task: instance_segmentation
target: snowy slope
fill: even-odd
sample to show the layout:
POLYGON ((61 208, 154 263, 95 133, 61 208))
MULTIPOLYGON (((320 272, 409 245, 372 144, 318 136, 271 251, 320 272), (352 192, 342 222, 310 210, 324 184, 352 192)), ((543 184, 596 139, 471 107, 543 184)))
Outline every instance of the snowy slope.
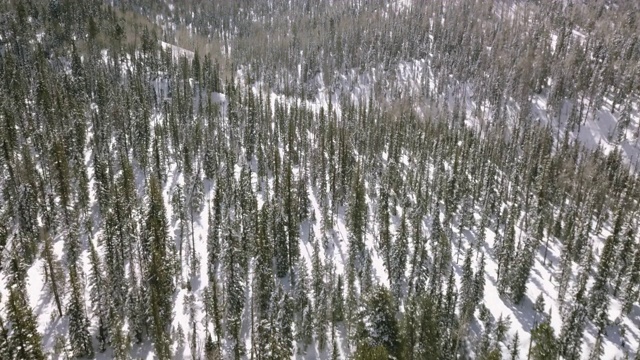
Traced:
MULTIPOLYGON (((486 285, 484 303, 495 318, 509 316, 512 322, 510 334, 520 333, 521 354, 526 354, 529 342, 529 333, 533 325, 533 300, 542 293, 550 313, 553 326, 558 334, 561 325, 560 316, 556 302, 557 292, 553 274, 560 257, 560 245, 557 239, 551 239, 547 266, 542 264, 542 250, 538 253, 529 283, 527 296, 521 305, 515 305, 497 294, 496 281, 497 264, 490 251, 494 241, 495 233, 487 228, 486 261, 486 285)), ((637 116, 633 117, 632 125, 619 142, 608 140, 618 118, 606 109, 599 109, 589 117, 585 126, 572 135, 590 147, 603 146, 606 151, 617 149, 623 151, 629 161, 634 162, 640 152, 640 147, 632 135, 640 125, 637 116)), ((27 282, 30 304, 38 316, 38 329, 43 335, 45 349, 52 352, 57 335, 66 333, 68 324, 55 319, 55 306, 45 286, 42 269, 43 261, 38 259, 29 270, 27 282)), ((301 228, 300 252, 311 268, 312 246, 307 240, 307 234, 312 230, 316 239, 321 239, 326 235, 330 240, 330 245, 323 257, 332 261, 338 274, 344 273, 347 249, 347 232, 344 208, 340 208, 334 226, 323 235, 320 222, 304 223, 301 228)), ((316 111, 328 105, 328 96, 333 96, 332 102, 336 103, 341 93, 350 94, 353 101, 365 101, 372 95, 374 84, 389 74, 380 75, 381 69, 373 69, 360 75, 354 70, 345 75, 339 75, 338 89, 322 86, 319 94, 313 102, 305 100, 307 107, 316 111)), ((417 96, 423 84, 433 84, 427 60, 400 63, 392 71, 402 94, 417 96)), ((200 261, 200 270, 191 286, 196 297, 202 297, 204 286, 209 282, 205 264, 207 257, 206 242, 208 209, 206 205, 194 223, 195 249, 200 261)), ((605 360, 623 356, 625 349, 637 349, 640 344, 640 315, 637 310, 628 317, 622 317, 622 321, 628 330, 625 336, 627 346, 624 350, 615 334, 610 334, 605 343, 605 360)), ((374 232, 368 231, 366 244, 372 255, 374 279, 388 287, 389 281, 374 239, 374 232)), ((174 307, 173 326, 190 329, 189 313, 183 308, 188 291, 179 286, 174 307)), ((170 220, 172 216, 169 200, 177 184, 184 185, 184 179, 174 166, 167 171, 168 177, 163 195, 166 202, 167 216, 170 220)), ((483 120, 473 118, 475 106, 472 87, 464 84, 469 126, 473 127, 483 120)), ((153 359, 153 346, 147 343, 131 349, 133 358, 153 359)), ((536 110, 540 121, 554 123, 545 115, 546 99, 536 97, 531 104, 536 110)), ((460 261, 466 249, 474 243, 478 229, 460 234, 464 240, 460 255, 460 261)), ((309 197, 316 219, 322 219, 322 214, 315 190, 309 187, 309 197)), ((91 239, 84 238, 85 248, 82 257, 85 268, 85 275, 89 273, 87 245, 90 240, 97 246, 100 233, 96 232, 91 239)), ((595 329, 587 327, 583 353, 588 354, 595 338, 595 329)), ((311 348, 306 355, 295 355, 299 359, 328 358, 329 354, 311 348)), ((270 99, 274 102, 293 104, 302 101, 272 93, 270 99)), ((597 247, 601 248, 603 240, 611 233, 610 227, 605 227, 601 234, 592 238, 597 247)), ((613 298, 609 313, 612 321, 619 315, 621 305, 613 298)), ((192 355, 188 345, 181 349, 174 349, 176 358, 188 358, 192 355)), ((189 56, 189 51, 164 43, 163 47, 171 48, 175 56, 189 56)), ((206 201, 212 200, 216 184, 205 182, 206 201)), ((63 242, 57 237, 54 247, 55 254, 60 260, 63 256, 63 242)), ((369 219, 374 219, 376 199, 368 198, 369 219)), ((403 171, 412 166, 414 160, 406 155, 402 167, 403 171)), ((251 346, 248 329, 245 325, 243 334, 248 350, 251 346)), ((460 286, 461 262, 456 266, 458 287, 460 286)), ((213 94, 216 101, 225 103, 224 94, 213 94)), ((170 235, 178 232, 175 220, 169 230, 170 235)), ((92 203, 96 198, 92 179, 90 184, 92 203)), ((183 266, 183 278, 189 278, 189 266, 183 266)), ((517 226, 516 238, 527 237, 517 226)), ((458 235, 459 229, 454 221, 452 225, 453 234, 458 235)), ((98 358, 109 359, 111 353, 98 354, 98 358)), ((5 279, 0 278, 0 288, 5 291, 5 279)), ((92 155, 89 151, 85 157, 87 164, 91 161, 92 155)), ((480 222, 480 213, 475 211, 476 224, 480 222)), ((197 318, 204 317, 202 309, 198 309, 197 318)), ((203 349, 204 340, 200 338, 198 348, 203 349)), ((89 177, 93 179, 93 168, 89 166, 89 177)), ((260 84, 252 84, 253 90, 257 92, 260 84)), ((137 179, 142 182, 143 174, 137 173, 137 179)), ((343 346, 341 353, 346 354, 350 351, 343 346)), ((236 177, 239 178, 240 169, 236 167, 236 177)), ((392 225, 392 232, 397 231, 397 225, 392 225)), ((425 219, 424 224, 431 224, 430 219, 425 219)), ((553 126, 561 127, 563 120, 553 126)), ((371 228, 377 228, 377 224, 371 223, 371 228)), ((419 99, 416 107, 422 107, 419 99)), ((427 234, 431 230, 424 225, 427 234)), ((296 175, 300 169, 293 169, 296 175)), ((458 258, 458 254, 454 253, 454 259, 458 258)), ((157 84, 159 90, 163 84, 157 84)))

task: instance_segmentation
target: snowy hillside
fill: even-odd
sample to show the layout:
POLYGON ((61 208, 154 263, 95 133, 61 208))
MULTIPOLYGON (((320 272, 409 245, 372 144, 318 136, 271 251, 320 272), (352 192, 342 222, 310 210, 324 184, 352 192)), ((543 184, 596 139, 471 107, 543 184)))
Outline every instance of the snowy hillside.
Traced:
POLYGON ((0 359, 90 358, 105 359, 618 359, 640 357, 640 245, 638 234, 640 183, 635 164, 639 155, 638 76, 639 43, 630 40, 638 26, 630 9, 583 4, 547 12, 556 3, 450 2, 381 1, 322 4, 262 2, 199 4, 147 4, 142 0, 114 7, 97 1, 0 5, 3 12, 0 63, 0 169, 0 359), (140 12, 145 17, 177 22, 170 27, 191 33, 193 45, 205 40, 233 50, 232 55, 191 51, 167 41, 180 34, 159 34, 136 23, 127 11, 140 12), (609 25, 617 15, 630 17, 616 28, 609 25), (613 27, 615 42, 604 41, 613 27))

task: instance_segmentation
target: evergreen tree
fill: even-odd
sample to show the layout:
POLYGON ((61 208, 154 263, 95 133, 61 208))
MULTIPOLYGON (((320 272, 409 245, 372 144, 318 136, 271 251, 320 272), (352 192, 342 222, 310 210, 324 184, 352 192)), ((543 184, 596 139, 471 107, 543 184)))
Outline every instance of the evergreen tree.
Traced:
POLYGON ((240 334, 242 318, 241 318, 244 305, 244 272, 240 263, 241 259, 239 237, 234 223, 230 234, 228 234, 227 249, 225 263, 226 282, 225 285, 227 290, 226 295, 226 317, 227 333, 233 345, 233 357, 238 360, 244 352, 244 348, 241 342, 240 334))
POLYGON ((633 305, 639 297, 640 291, 640 246, 635 245, 636 249, 635 248, 633 263, 629 272, 626 284, 624 291, 624 295, 623 312, 628 314, 631 310, 633 305))
POLYGON ((220 255, 220 243, 219 239, 220 235, 219 230, 221 219, 221 193, 217 187, 214 199, 214 205, 213 209, 209 204, 208 218, 207 241, 207 273, 210 284, 214 284, 217 274, 217 267, 220 255))
POLYGON ((515 255, 515 232, 516 208, 512 207, 506 224, 503 238, 500 240, 496 239, 495 251, 498 262, 498 266, 497 275, 500 293, 504 293, 511 277, 512 265, 515 255))
POLYGON ((439 310, 435 299, 428 295, 418 297, 414 297, 407 305, 402 328, 403 340, 402 344, 403 350, 403 357, 407 359, 419 359, 432 357, 440 359, 441 349, 441 336, 442 330, 439 323, 439 310))
POLYGON ((608 323, 608 311, 609 303, 608 284, 611 279, 612 269, 614 269, 614 252, 617 245, 617 241, 615 236, 609 236, 606 241, 598 265, 598 269, 596 274, 594 283, 590 290, 589 295, 590 300, 588 309, 590 317, 599 329, 603 327, 608 323))
POLYGON ((513 336, 512 341, 509 347, 510 349, 510 360, 518 360, 519 358, 519 348, 520 344, 519 339, 519 332, 516 331, 515 335, 513 336))
POLYGON ((619 267, 616 272, 616 280, 613 289, 613 297, 617 296, 622 286, 623 282, 626 278, 632 267, 633 261, 634 251, 635 232, 633 228, 629 228, 625 233, 621 245, 618 250, 616 257, 619 261, 619 267))
POLYGON ((31 359, 36 360, 45 358, 42 347, 41 336, 37 330, 36 318, 28 302, 27 296, 24 288, 21 289, 14 285, 9 289, 9 296, 6 307, 7 311, 7 319, 11 326, 11 330, 9 334, 8 342, 15 359, 31 359))
POLYGON ((588 359, 591 360, 597 360, 601 359, 602 355, 604 355, 604 348, 602 332, 598 332, 597 337, 596 335, 596 340, 590 353, 588 359))
POLYGON ((472 316, 475 309, 476 296, 473 278, 474 276, 471 264, 472 251, 470 247, 467 251, 462 268, 462 277, 460 289, 460 313, 462 318, 466 319, 471 316, 472 316))
POLYGON ((295 319, 296 329, 296 338, 301 344, 302 342, 304 348, 312 342, 312 324, 313 320, 311 316, 311 302, 309 297, 308 274, 306 266, 306 260, 303 258, 299 258, 295 273, 296 273, 296 286, 294 290, 293 302, 296 315, 295 319))
POLYGON ((146 281, 149 289, 149 308, 151 313, 152 327, 152 336, 157 356, 162 359, 167 359, 171 357, 169 330, 172 316, 172 300, 170 295, 174 292, 172 273, 173 265, 170 246, 167 231, 167 225, 163 198, 158 180, 151 176, 149 181, 150 186, 147 210, 146 227, 149 238, 149 255, 148 272, 146 281))
POLYGON ((5 325, 4 319, 0 315, 0 357, 4 359, 13 359, 13 349, 12 345, 9 341, 9 332, 5 325))
POLYGON ((560 332, 559 343, 559 352, 566 360, 575 360, 580 359, 582 347, 583 334, 588 314, 586 287, 588 279, 588 273, 583 272, 577 281, 575 294, 573 303, 567 308, 565 308, 562 316, 563 324, 560 332))
POLYGON ((390 278, 392 291, 395 298, 400 300, 402 297, 402 292, 404 281, 406 277, 405 273, 408 248, 408 231, 407 227, 406 212, 403 212, 400 228, 392 248, 390 278))
POLYGON ((271 305, 274 289, 274 282, 273 278, 271 249, 267 240, 267 235, 268 210, 266 204, 262 209, 260 226, 257 240, 256 257, 256 269, 254 289, 254 302, 257 313, 257 332, 255 337, 257 353, 268 354, 271 347, 272 325, 270 321, 271 305))
POLYGON ((515 303, 520 303, 526 293, 527 285, 531 269, 532 268, 537 247, 537 241, 532 238, 528 238, 523 247, 516 256, 516 266, 511 276, 512 276, 510 288, 512 298, 515 303))
POLYGON ((531 334, 533 343, 530 353, 530 358, 534 360, 540 360, 557 359, 558 355, 557 344, 553 329, 548 321, 544 321, 540 323, 533 329, 531 334))
POLYGON ((67 312, 69 316, 69 342, 72 354, 78 358, 92 358, 94 354, 91 336, 89 332, 89 321, 85 312, 85 303, 83 293, 83 288, 80 283, 75 269, 71 267, 70 274, 71 297, 68 305, 67 312))
MULTIPOLYGON (((373 286, 371 293, 367 295, 365 304, 360 317, 363 323, 358 338, 362 339, 372 347, 381 346, 387 351, 389 355, 398 356, 400 348, 400 336, 398 324, 395 315, 395 308, 392 295, 386 288, 379 286, 373 286)), ((368 345, 357 345, 359 347, 368 345)))
POLYGON ((286 229, 286 221, 284 217, 283 210, 280 206, 276 206, 274 215, 275 219, 275 223, 273 228, 274 236, 274 252, 276 263, 276 273, 279 278, 285 277, 289 268, 288 263, 288 257, 289 253, 286 229))
POLYGON ((473 301, 474 309, 479 305, 484 297, 485 275, 485 260, 484 253, 482 253, 479 263, 478 268, 475 274, 473 284, 473 301))
POLYGON ((108 306, 108 298, 105 292, 106 286, 106 282, 103 275, 100 258, 97 251, 92 242, 90 242, 90 252, 89 254, 91 269, 89 276, 90 299, 94 316, 98 316, 98 334, 97 338, 99 345, 99 352, 105 352, 109 336, 108 332, 107 323, 109 319, 108 306))
POLYGON ((41 238, 44 244, 43 251, 43 256, 45 260, 45 279, 49 280, 51 292, 54 296, 55 301, 59 316, 62 317, 63 314, 62 309, 62 302, 60 294, 62 290, 61 288, 62 270, 60 264, 54 257, 50 234, 45 230, 41 230, 41 238))
POLYGON ((379 248, 388 270, 391 269, 391 240, 390 223, 388 186, 381 186, 379 191, 377 213, 377 219, 379 230, 379 248))
POLYGON ((373 346, 366 343, 359 346, 356 351, 353 358, 355 360, 384 360, 389 359, 389 354, 386 348, 383 345, 373 346))
POLYGON ((293 304, 288 294, 279 289, 280 299, 278 299, 276 306, 276 312, 273 321, 277 331, 273 339, 274 343, 272 346, 272 354, 274 358, 279 359, 290 358, 293 354, 293 346, 294 336, 292 326, 293 322, 293 318, 292 314, 293 310, 293 304))

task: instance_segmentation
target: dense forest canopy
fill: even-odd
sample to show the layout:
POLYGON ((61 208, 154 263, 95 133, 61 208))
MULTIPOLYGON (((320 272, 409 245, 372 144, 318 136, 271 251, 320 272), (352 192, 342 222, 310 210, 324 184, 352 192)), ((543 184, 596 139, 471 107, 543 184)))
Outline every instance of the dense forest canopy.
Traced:
POLYGON ((393 1, 389 0, 191 1, 12 0, 0 2, 0 359, 88 358, 227 359, 640 359, 640 244, 637 237, 640 191, 637 166, 640 132, 638 97, 640 90, 640 8, 634 1, 393 1))

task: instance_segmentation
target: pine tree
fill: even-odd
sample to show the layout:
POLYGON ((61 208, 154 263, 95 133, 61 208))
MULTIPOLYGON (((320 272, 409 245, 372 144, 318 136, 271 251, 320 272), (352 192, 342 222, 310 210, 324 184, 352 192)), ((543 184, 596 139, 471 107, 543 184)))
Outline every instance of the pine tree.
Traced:
POLYGON ((214 198, 213 207, 209 206, 208 218, 207 249, 208 259, 207 264, 208 276, 210 284, 213 283, 216 278, 217 268, 220 256, 220 229, 222 218, 222 192, 220 188, 220 183, 216 188, 214 198))
POLYGON ((99 351, 103 353, 106 349, 109 335, 108 332, 107 323, 109 319, 108 307, 108 298, 105 293, 106 289, 106 282, 104 278, 100 258, 96 249, 92 242, 90 242, 90 252, 89 254, 91 269, 89 276, 90 299, 94 316, 98 316, 98 334, 97 338, 99 345, 99 351))
POLYGON ((167 231, 167 223, 164 206, 164 202, 160 186, 157 179, 151 177, 149 181, 149 197, 147 211, 146 226, 149 237, 150 253, 148 267, 147 281, 149 292, 149 308, 151 313, 152 327, 152 336, 157 356, 162 359, 167 359, 171 357, 169 330, 172 316, 172 300, 170 295, 174 293, 174 287, 172 277, 173 264, 167 231))
POLYGON ((514 336, 510 345, 510 360, 518 360, 519 358, 519 345, 520 347, 519 338, 519 332, 516 331, 515 335, 514 336))
POLYGON ((189 235, 189 229, 187 225, 187 210, 185 205, 186 199, 185 193, 182 187, 179 183, 174 190, 172 196, 171 195, 172 219, 173 221, 178 220, 179 236, 178 240, 179 248, 179 253, 178 260, 182 265, 182 251, 184 242, 188 239, 189 235))
POLYGON ((349 207, 349 240, 349 271, 357 271, 360 278, 365 254, 365 244, 364 239, 366 227, 367 211, 365 199, 365 195, 364 182, 358 169, 354 177, 353 186, 353 195, 349 207))
POLYGON ((374 346, 365 343, 358 346, 353 358, 355 360, 385 360, 389 359, 389 354, 387 350, 384 346, 380 345, 374 346))
POLYGON ((133 336, 133 342, 137 344, 142 343, 144 334, 147 328, 147 314, 145 311, 145 304, 142 292, 143 291, 138 284, 136 279, 135 272, 131 270, 131 274, 129 280, 130 287, 127 302, 127 316, 131 333, 133 336))
POLYGON ((471 263, 472 251, 470 247, 467 251, 462 268, 462 277, 460 289, 460 299, 459 301, 461 318, 468 320, 469 317, 472 316, 475 309, 476 303, 475 305, 476 297, 474 283, 473 279, 474 275, 471 263))
POLYGON ((518 253, 516 256, 516 266, 511 276, 512 277, 510 287, 511 297, 515 303, 520 303, 526 293, 527 285, 531 269, 533 264, 538 242, 532 238, 528 238, 523 248, 518 253))
POLYGON ((293 302, 296 314, 295 320, 296 328, 296 339, 303 344, 304 348, 312 342, 312 333, 311 302, 309 296, 309 291, 308 282, 309 284, 308 274, 306 266, 306 260, 303 258, 299 258, 295 273, 296 273, 296 285, 295 285, 293 302))
POLYGON ((627 281, 624 291, 624 295, 623 312, 628 314, 631 310, 633 305, 639 297, 640 291, 640 246, 636 246, 634 254, 633 264, 630 270, 627 281))
POLYGON ((206 337, 205 343, 204 358, 206 360, 218 360, 222 358, 218 351, 217 350, 216 346, 213 341, 210 333, 207 332, 206 337))
POLYGON ((272 266, 272 258, 271 249, 267 240, 269 215, 266 203, 262 209, 256 251, 256 273, 254 276, 254 305, 257 313, 256 316, 257 327, 256 331, 255 346, 258 354, 269 354, 271 339, 273 329, 270 321, 271 305, 274 289, 274 284, 272 266))
POLYGON ((330 311, 329 304, 329 299, 330 295, 328 294, 326 289, 323 289, 320 294, 318 303, 316 303, 315 318, 315 322, 314 327, 319 350, 323 350, 327 347, 327 343, 329 339, 327 337, 327 332, 329 328, 330 311))
POLYGON ((393 298, 389 290, 381 286, 373 286, 371 293, 366 296, 366 304, 362 312, 360 317, 363 321, 363 325, 360 330, 359 339, 366 339, 371 347, 382 346, 391 356, 399 356, 400 344, 399 329, 395 314, 395 307, 393 303, 393 298))
POLYGON ((4 319, 0 315, 0 358, 5 359, 13 359, 13 347, 9 339, 9 332, 5 325, 4 319))
POLYGON ((558 279, 557 278, 558 285, 557 287, 558 291, 557 302, 558 300, 561 309, 563 308, 565 301, 565 296, 568 290, 569 286, 569 282, 571 277, 572 271, 572 258, 574 255, 572 249, 572 242, 564 242, 559 267, 560 267, 558 279))
POLYGON ((379 191, 377 213, 377 219, 379 230, 379 242, 378 246, 382 255, 383 259, 388 270, 391 269, 391 238, 390 225, 389 202, 388 186, 381 186, 379 191))
MULTIPOLYGON (((315 304, 316 310, 319 306, 320 302, 320 295, 323 289, 324 285, 324 267, 321 261, 320 254, 319 246, 317 241, 313 241, 312 244, 311 267, 311 290, 313 302, 315 304)), ((313 230, 312 228, 310 234, 313 234, 313 230)))
POLYGON ((495 329, 495 342, 500 343, 504 342, 506 334, 508 331, 511 325, 511 321, 510 316, 503 318, 502 314, 501 314, 498 319, 495 329))
POLYGON ((9 334, 9 343, 15 359, 28 359, 32 360, 45 359, 42 347, 41 336, 37 330, 36 318, 28 302, 27 296, 24 288, 21 289, 14 285, 9 289, 9 296, 6 307, 7 309, 7 319, 11 326, 11 330, 9 334))
POLYGON ((531 334, 533 342, 533 345, 530 352, 530 359, 537 360, 550 360, 557 359, 558 355, 557 346, 557 341, 555 337, 553 329, 548 320, 540 323, 533 329, 531 334))
POLYGON ((589 275, 586 271, 583 271, 577 280, 575 293, 573 303, 567 308, 565 308, 562 317, 563 323, 560 334, 559 341, 559 352, 566 360, 577 360, 581 358, 581 353, 583 334, 588 315, 586 287, 589 275))
POLYGON ((273 228, 274 236, 274 252, 276 263, 276 275, 281 278, 285 277, 289 269, 288 260, 289 251, 288 246, 286 228, 286 221, 284 217, 283 210, 279 205, 274 208, 275 212, 275 223, 273 228))
POLYGON ((473 284, 473 300, 474 308, 478 306, 481 302, 484 297, 485 275, 485 260, 484 253, 482 253, 480 259, 479 263, 478 268, 475 274, 473 284))
POLYGON ((431 297, 425 297, 425 298, 420 305, 421 310, 420 313, 421 315, 420 320, 421 328, 420 332, 423 340, 421 347, 418 353, 417 352, 418 358, 432 354, 436 356, 441 353, 442 336, 445 330, 440 328, 439 321, 440 313, 437 303, 431 297))
POLYGON ((604 248, 601 255, 594 283, 589 292, 590 303, 588 308, 589 312, 589 316, 595 323, 598 328, 604 327, 608 322, 608 311, 609 303, 608 284, 611 279, 612 269, 614 269, 614 252, 617 245, 617 241, 615 236, 609 236, 605 242, 604 248))
POLYGON ((393 294, 396 299, 402 299, 402 290, 406 276, 405 274, 408 248, 408 231, 407 227, 406 212, 403 212, 399 232, 391 250, 391 270, 390 274, 391 286, 393 294))
POLYGON ((505 228, 504 235, 501 240, 496 240, 495 250, 498 260, 498 266, 497 275, 500 293, 504 293, 511 278, 512 264, 515 256, 515 231, 516 209, 514 206, 510 212, 505 228))
POLYGON ((599 331, 596 337, 596 340, 591 351, 589 355, 589 360, 600 360, 602 356, 603 354, 604 356, 604 348, 602 332, 599 331))
POLYGON ((48 231, 42 229, 40 236, 44 244, 43 251, 43 256, 45 260, 45 278, 49 280, 51 292, 54 296, 55 301, 59 316, 62 317, 63 314, 62 309, 62 305, 60 293, 62 291, 61 286, 62 271, 58 262, 54 257, 51 239, 48 231))
POLYGON ((450 359, 454 358, 456 353, 459 348, 459 341, 458 334, 455 330, 459 327, 458 318, 455 312, 457 305, 458 292, 454 275, 453 267, 450 267, 447 283, 447 290, 441 303, 440 321, 444 329, 442 339, 442 357, 445 359, 450 359))
POLYGON ((484 360, 490 359, 492 350, 492 341, 491 336, 493 328, 492 320, 490 318, 486 318, 484 325, 484 329, 480 340, 477 344, 476 352, 478 358, 484 360))
POLYGON ((336 341, 335 331, 335 327, 332 327, 332 333, 331 340, 332 346, 331 359, 334 360, 338 360, 341 358, 340 355, 340 351, 337 340, 336 341))
POLYGON ((241 257, 240 251, 239 236, 237 233, 236 224, 231 225, 232 230, 227 236, 227 251, 225 255, 226 291, 226 302, 227 334, 233 346, 233 357, 239 359, 245 351, 241 342, 240 335, 242 317, 242 313, 244 306, 244 271, 240 263, 241 257))
POLYGON ((292 302, 288 294, 280 289, 279 288, 280 298, 276 306, 277 308, 275 316, 274 323, 277 332, 274 337, 275 343, 272 349, 273 357, 279 359, 290 358, 293 353, 293 346, 294 336, 292 327, 293 321, 293 307, 292 302))
POLYGON ((632 268, 633 264, 635 233, 634 228, 630 228, 624 233, 623 241, 617 252, 616 256, 619 260, 619 267, 616 272, 616 280, 614 285, 613 296, 617 296, 622 285, 628 274, 632 268))
POLYGON ((69 318, 69 342, 73 356, 79 358, 91 358, 94 354, 91 336, 89 332, 89 321, 85 312, 85 303, 83 293, 83 288, 80 283, 75 268, 70 268, 70 278, 71 296, 67 311, 69 318))
POLYGON ((483 248, 486 242, 486 229, 488 226, 488 221, 489 223, 488 217, 486 214, 486 210, 482 210, 481 219, 478 231, 478 235, 476 241, 474 245, 476 253, 476 257, 479 254, 484 254, 483 248))

